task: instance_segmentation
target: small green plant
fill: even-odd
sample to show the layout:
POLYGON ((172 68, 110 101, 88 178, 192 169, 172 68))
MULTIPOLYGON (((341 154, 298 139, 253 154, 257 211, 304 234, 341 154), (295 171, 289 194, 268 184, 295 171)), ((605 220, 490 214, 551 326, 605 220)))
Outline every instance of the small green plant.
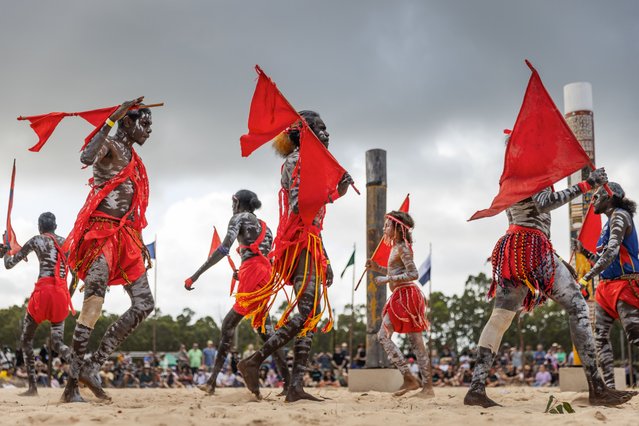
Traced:
POLYGON ((551 394, 547 403, 546 409, 543 413, 556 414, 571 414, 575 412, 570 403, 566 402, 562 402, 560 401, 551 394))

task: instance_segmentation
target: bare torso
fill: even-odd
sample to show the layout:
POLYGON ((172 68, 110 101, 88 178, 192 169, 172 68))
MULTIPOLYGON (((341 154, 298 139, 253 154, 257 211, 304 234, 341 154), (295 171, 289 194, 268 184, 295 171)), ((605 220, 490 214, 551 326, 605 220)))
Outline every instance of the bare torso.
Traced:
MULTIPOLYGON (((46 277, 51 277, 55 276, 54 272, 57 261, 58 252, 52 239, 46 235, 36 235, 29 240, 16 255, 12 256, 5 255, 4 260, 6 269, 10 269, 20 262, 32 251, 36 253, 39 263, 39 278, 46 277)), ((47 234, 53 236, 57 241, 60 246, 64 243, 64 238, 54 234, 47 234)), ((60 273, 64 274, 64 266, 60 265, 60 273)))
MULTIPOLYGON (((97 191, 101 185, 110 180, 129 164, 132 157, 131 146, 113 137, 107 137, 105 143, 102 147, 100 152, 99 159, 93 165, 93 173, 95 189, 97 191)), ((129 178, 107 195, 98 206, 97 210, 114 217, 121 218, 129 211, 134 193, 134 186, 129 178)))

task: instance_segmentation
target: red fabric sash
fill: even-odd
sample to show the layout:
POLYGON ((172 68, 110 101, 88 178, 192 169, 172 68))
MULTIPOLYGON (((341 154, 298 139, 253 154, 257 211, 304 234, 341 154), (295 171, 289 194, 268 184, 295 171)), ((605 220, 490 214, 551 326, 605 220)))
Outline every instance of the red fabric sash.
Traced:
POLYGON ((112 233, 118 232, 126 223, 139 232, 147 225, 145 214, 148 203, 149 191, 148 177, 144 166, 136 151, 131 149, 132 157, 128 165, 115 176, 99 187, 93 186, 93 178, 89 179, 89 184, 92 188, 82 208, 78 214, 74 227, 62 247, 63 252, 68 252, 71 261, 77 254, 77 250, 85 233, 90 227, 89 220, 105 197, 128 179, 132 181, 134 188, 134 193, 130 209, 119 220, 119 226, 113 229, 112 233), (127 219, 133 214, 133 220, 127 219))
MULTIPOLYGON (((45 233, 44 236, 48 237, 52 241, 57 252, 55 269, 54 272, 54 277, 50 277, 55 281, 49 283, 62 282, 67 296, 68 305, 73 315, 77 314, 73 306, 69 290, 66 284, 66 280, 68 271, 68 266, 67 259, 61 247, 55 237, 55 236, 49 233, 45 233), (60 272, 62 265, 64 273, 60 272)), ((36 285, 42 281, 50 282, 44 279, 48 277, 44 277, 39 279, 38 283, 36 285)))

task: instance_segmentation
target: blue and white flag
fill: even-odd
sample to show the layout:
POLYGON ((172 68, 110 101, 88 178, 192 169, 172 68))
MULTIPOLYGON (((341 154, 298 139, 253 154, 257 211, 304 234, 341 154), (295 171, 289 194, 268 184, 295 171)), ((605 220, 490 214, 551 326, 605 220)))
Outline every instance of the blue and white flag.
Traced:
POLYGON ((155 241, 151 243, 146 245, 146 247, 149 253, 151 259, 155 260, 156 259, 156 255, 155 246, 156 242, 155 241))
POLYGON ((431 278, 431 254, 429 254, 429 255, 425 261, 421 264, 418 270, 418 280, 423 287, 431 278))

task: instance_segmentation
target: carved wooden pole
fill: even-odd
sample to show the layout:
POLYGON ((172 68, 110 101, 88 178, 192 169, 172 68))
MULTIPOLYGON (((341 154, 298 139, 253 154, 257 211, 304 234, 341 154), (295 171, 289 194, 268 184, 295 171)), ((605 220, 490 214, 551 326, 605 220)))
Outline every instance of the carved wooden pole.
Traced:
MULTIPOLYGON (((595 163, 594 129, 592 87, 589 82, 577 82, 564 85, 564 118, 577 139, 594 164, 595 163)), ((572 240, 577 238, 586 216, 593 192, 591 191, 569 202, 569 239, 570 247, 574 246, 572 240)), ((572 186, 586 179, 590 174, 591 167, 587 166, 568 177, 568 185, 572 186)), ((587 302, 590 309, 590 320, 594 333, 595 319, 594 298, 596 283, 596 278, 589 292, 591 296, 587 302)), ((574 365, 582 365, 573 343, 574 365)), ((576 263, 576 256, 571 256, 573 267, 576 263)))
MULTIPOLYGON (((592 161, 595 165, 594 127, 593 110, 592 85, 587 82, 577 82, 568 84, 564 86, 564 115, 567 123, 581 145, 592 161)), ((569 205, 570 236, 572 245, 572 239, 576 239, 586 214, 592 196, 592 192, 588 192, 581 197, 578 197, 571 201, 569 205)), ((568 177, 568 185, 574 185, 588 177, 590 172, 590 167, 586 166, 581 170, 568 177)))
MULTIPOLYGON (((374 149, 366 152, 367 206, 366 218, 367 258, 371 258, 381 238, 386 208, 386 192, 387 188, 386 167, 386 150, 374 149)), ((380 275, 368 270, 367 275, 367 327, 366 350, 366 368, 388 367, 389 363, 388 359, 376 336, 382 322, 382 310, 386 300, 386 286, 375 286, 374 277, 380 275)))

